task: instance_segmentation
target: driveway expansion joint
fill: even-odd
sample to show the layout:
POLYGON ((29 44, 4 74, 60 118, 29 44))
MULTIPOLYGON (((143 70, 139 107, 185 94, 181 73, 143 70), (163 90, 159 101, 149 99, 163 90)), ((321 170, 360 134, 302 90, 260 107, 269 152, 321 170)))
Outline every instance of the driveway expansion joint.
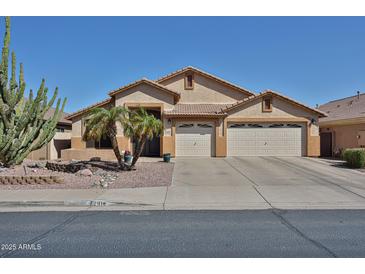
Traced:
POLYGON ((165 205, 166 207, 166 203, 169 187, 168 185, 166 188, 166 190, 163 203, 162 204, 162 209, 165 210, 166 210, 165 205))
POLYGON ((278 209, 274 207, 271 203, 271 202, 268 201, 264 196, 257 188, 258 187, 252 186, 254 189, 263 200, 274 210, 278 210, 278 209))
POLYGON ((230 166, 237 172, 245 178, 253 185, 255 186, 259 186, 256 182, 249 177, 234 166, 225 159, 223 159, 224 161, 225 162, 230 166))

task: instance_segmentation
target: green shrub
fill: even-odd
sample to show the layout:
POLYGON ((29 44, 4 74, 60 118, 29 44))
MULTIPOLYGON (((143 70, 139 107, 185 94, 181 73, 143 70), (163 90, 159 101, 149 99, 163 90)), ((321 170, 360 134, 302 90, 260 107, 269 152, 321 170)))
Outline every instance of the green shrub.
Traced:
POLYGON ((346 149, 343 154, 343 158, 346 162, 349 167, 354 168, 360 168, 365 167, 365 150, 363 149, 346 149))

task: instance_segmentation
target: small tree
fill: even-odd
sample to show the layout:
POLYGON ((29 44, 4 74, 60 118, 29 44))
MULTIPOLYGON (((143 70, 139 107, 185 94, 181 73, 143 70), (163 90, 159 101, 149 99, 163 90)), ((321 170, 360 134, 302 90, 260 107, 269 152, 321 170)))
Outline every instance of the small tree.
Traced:
POLYGON ((133 153, 133 158, 130 169, 134 167, 140 156, 146 143, 147 139, 151 139, 156 136, 159 136, 162 132, 163 125, 161 121, 152 115, 148 114, 146 110, 142 108, 137 109, 137 110, 130 112, 130 116, 128 120, 124 124, 124 132, 125 136, 129 137, 135 141, 135 147, 133 153))
POLYGON ((48 89, 46 88, 44 78, 34 99, 32 89, 27 99, 23 98, 26 85, 24 80, 22 63, 20 69, 19 82, 16 81, 16 58, 14 52, 12 53, 11 76, 9 81, 8 69, 9 63, 10 25, 10 17, 5 17, 6 27, 0 65, 0 162, 6 166, 10 166, 22 163, 29 153, 42 147, 48 143, 54 136, 56 131, 56 127, 66 102, 65 98, 60 109, 61 100, 58 99, 54 114, 50 119, 45 120, 45 114, 54 104, 58 92, 57 87, 49 102, 47 97, 48 89))
POLYGON ((113 151, 117 159, 119 165, 124 169, 125 167, 124 163, 123 163, 121 154, 119 150, 116 136, 117 132, 117 128, 116 124, 120 123, 123 127, 128 119, 129 113, 127 109, 123 107, 117 106, 119 107, 113 107, 110 109, 100 108, 96 108, 92 110, 87 118, 86 123, 86 127, 85 131, 83 135, 83 140, 86 141, 91 140, 95 140, 100 141, 101 138, 106 136, 110 139, 113 151))

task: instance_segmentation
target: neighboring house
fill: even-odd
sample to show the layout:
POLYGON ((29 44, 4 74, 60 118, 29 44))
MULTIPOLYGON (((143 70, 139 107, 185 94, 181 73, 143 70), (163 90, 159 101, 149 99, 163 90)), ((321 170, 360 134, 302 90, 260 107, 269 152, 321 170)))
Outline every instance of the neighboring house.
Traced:
POLYGON ((319 123, 320 127, 321 147, 321 156, 327 157, 340 156, 341 151, 346 148, 365 147, 365 94, 360 94, 359 91, 357 95, 333 101, 320 106, 318 108, 329 116, 320 119, 319 123))
MULTIPOLYGON (((72 120, 72 149, 62 150, 62 159, 88 159, 94 156, 98 156, 107 159, 115 159, 108 140, 102 140, 98 142, 83 142, 82 137, 85 127, 85 119, 92 108, 99 107, 124 106, 130 109, 142 107, 163 121, 164 128, 162 136, 148 141, 143 154, 147 156, 160 156, 165 153, 170 153, 174 156, 213 156, 217 157, 240 156, 319 156, 320 146, 318 119, 325 116, 323 113, 270 90, 257 94, 198 69, 191 67, 186 67, 154 81, 143 79, 109 92, 109 98, 84 109, 78 111, 65 118, 72 120)), ((118 128, 117 138, 120 150, 133 150, 133 141, 123 135, 122 129, 118 128)))
MULTIPOLYGON (((61 150, 71 148, 71 136, 72 122, 64 118, 69 114, 63 112, 59 121, 56 127, 56 133, 52 140, 48 144, 37 150, 30 153, 27 158, 34 160, 53 160, 61 158, 61 150)), ((45 119, 50 119, 53 115, 55 110, 56 109, 52 108, 47 111, 45 115, 45 119)))

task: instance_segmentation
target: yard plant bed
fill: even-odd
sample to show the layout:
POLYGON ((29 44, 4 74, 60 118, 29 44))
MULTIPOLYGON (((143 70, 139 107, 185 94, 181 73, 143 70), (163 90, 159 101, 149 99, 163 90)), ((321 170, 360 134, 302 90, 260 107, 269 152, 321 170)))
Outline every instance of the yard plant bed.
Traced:
POLYGON ((69 173, 57 171, 53 171, 46 168, 46 162, 25 160, 23 164, 12 168, 0 168, 0 176, 54 176, 63 178, 63 183, 51 184, 22 184, 18 183, 10 184, 0 184, 0 189, 61 189, 79 189, 102 188, 111 188, 109 189, 122 188, 151 187, 158 186, 167 186, 171 184, 174 165, 173 163, 155 162, 141 162, 136 164, 135 170, 129 171, 122 171, 115 168, 116 162, 82 162, 88 167, 89 175, 83 175, 79 173, 84 170, 74 173, 69 173))

